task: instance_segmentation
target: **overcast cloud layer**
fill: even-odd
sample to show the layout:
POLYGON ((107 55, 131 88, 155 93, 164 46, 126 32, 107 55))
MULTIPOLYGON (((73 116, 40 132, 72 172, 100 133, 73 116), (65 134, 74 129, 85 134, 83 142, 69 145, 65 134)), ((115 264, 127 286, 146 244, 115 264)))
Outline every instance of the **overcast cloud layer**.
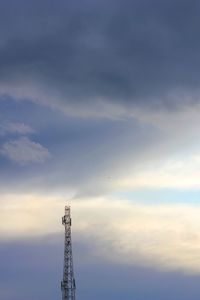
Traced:
POLYGON ((200 5, 198 1, 160 1, 156 0, 148 1, 91 1, 77 1, 73 2, 63 1, 19 1, 0 1, 0 32, 1 36, 0 51, 0 89, 3 94, 14 94, 21 98, 27 98, 61 108, 68 114, 117 116, 129 113, 131 107, 140 106, 159 108, 174 109, 184 104, 191 104, 199 101, 199 82, 200 74, 199 58, 200 46, 198 35, 200 25, 199 14, 200 5))

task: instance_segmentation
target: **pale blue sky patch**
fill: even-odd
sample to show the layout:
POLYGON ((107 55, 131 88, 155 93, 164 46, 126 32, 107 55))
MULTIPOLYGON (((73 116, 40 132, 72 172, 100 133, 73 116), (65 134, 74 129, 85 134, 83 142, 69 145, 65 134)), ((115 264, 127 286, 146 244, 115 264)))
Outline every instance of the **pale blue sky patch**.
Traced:
POLYGON ((113 197, 117 199, 126 200, 136 203, 150 204, 154 205, 159 204, 159 205, 174 204, 181 204, 196 205, 200 205, 200 190, 198 189, 193 190, 189 189, 173 189, 167 188, 159 189, 161 188, 156 189, 145 188, 141 189, 137 189, 130 191, 124 191, 113 194, 113 197))

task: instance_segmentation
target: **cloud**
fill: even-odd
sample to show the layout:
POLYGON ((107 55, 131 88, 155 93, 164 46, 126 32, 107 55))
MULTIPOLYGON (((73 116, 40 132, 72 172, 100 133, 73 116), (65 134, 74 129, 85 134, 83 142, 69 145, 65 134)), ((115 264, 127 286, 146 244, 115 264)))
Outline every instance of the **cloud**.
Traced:
POLYGON ((14 162, 15 162, 20 165, 25 165, 31 163, 43 163, 48 159, 50 158, 50 154, 48 150, 38 143, 31 141, 29 138, 25 137, 21 137, 15 140, 11 140, 3 144, 0 151, 1 154, 9 159, 14 162))
POLYGON ((2 95, 11 94, 22 99, 27 99, 56 108, 62 109, 66 114, 81 116, 93 116, 120 117, 129 115, 138 106, 144 109, 159 109, 172 110, 199 102, 199 80, 200 69, 198 63, 200 44, 197 37, 200 23, 198 13, 200 3, 196 0, 190 1, 186 0, 166 1, 151 0, 151 2, 122 0, 116 1, 110 0, 99 3, 88 0, 86 5, 79 0, 75 3, 69 2, 60 2, 56 4, 51 1, 28 1, 20 0, 17 5, 13 3, 13 8, 5 1, 1 1, 0 9, 1 13, 0 32, 2 37, 0 47, 0 90, 2 95), (15 28, 9 24, 15 23, 15 28))
POLYGON ((150 266, 162 270, 178 270, 186 273, 199 274, 200 270, 200 264, 198 252, 200 245, 200 237, 199 232, 200 224, 198 215, 200 209, 198 205, 174 204, 159 205, 134 203, 123 201, 116 201, 112 199, 100 199, 94 203, 94 201, 74 203, 74 214, 78 221, 75 224, 75 230, 79 231, 80 236, 85 235, 87 242, 90 240, 96 241, 94 253, 98 256, 106 258, 109 261, 130 265, 150 266), (81 218, 84 214, 85 218, 81 218))
MULTIPOLYGON (((9 183, 12 179, 12 187, 24 189, 24 180, 26 180, 26 189, 30 191, 39 190, 51 191, 56 190, 72 190, 80 195, 103 194, 108 192, 145 187, 158 188, 162 187, 185 188, 198 188, 199 168, 198 158, 200 149, 200 144, 198 140, 200 123, 199 110, 187 109, 181 112, 157 112, 149 114, 143 110, 143 114, 136 112, 140 121, 131 118, 124 120, 91 120, 68 118, 52 110, 29 103, 6 102, 12 112, 12 106, 15 105, 15 116, 19 121, 22 117, 21 112, 22 110, 25 124, 30 123, 32 128, 36 128, 37 143, 48 145, 48 149, 56 158, 41 166, 39 174, 37 169, 21 168, 20 173, 16 165, 7 164, 7 169, 0 168, 3 175, 8 174, 9 183)), ((8 180, 1 179, 1 188, 6 189, 8 180)), ((8 114, 7 119, 12 118, 8 114)), ((2 108, 5 103, 1 102, 2 108)))
MULTIPOLYGON (((72 204, 73 228, 73 240, 85 243, 89 247, 91 255, 95 260, 102 259, 109 262, 126 265, 150 267, 161 270, 178 270, 186 273, 199 274, 200 272, 199 250, 200 244, 200 224, 199 217, 200 209, 198 205, 190 204, 162 204, 164 205, 133 203, 119 200, 109 197, 105 198, 85 199, 80 201, 76 199, 72 204)), ((63 232, 60 220, 66 203, 66 197, 51 196, 47 197, 35 194, 19 195, 8 195, 2 195, 0 217, 2 221, 2 225, 0 231, 1 240, 25 239, 32 236, 41 236, 49 234, 57 234, 63 232), (14 229, 10 221, 10 215, 12 215, 12 220, 16 225, 14 229)))
MULTIPOLYGON (((36 128, 35 137, 38 143, 47 147, 49 152, 53 154, 56 159, 48 160, 46 164, 42 164, 39 173, 38 168, 20 168, 20 173, 17 164, 9 164, 1 155, 1 169, 2 179, 0 185, 3 190, 9 188, 7 183, 12 181, 12 188, 34 191, 72 190, 80 196, 84 195, 101 194, 144 187, 158 188, 163 187, 184 188, 199 188, 199 167, 198 158, 200 149, 199 134, 200 121, 199 116, 199 109, 188 108, 178 112, 152 112, 151 114, 144 110, 135 112, 138 117, 138 121, 133 118, 118 120, 90 120, 75 118, 69 118, 48 108, 29 103, 19 103, 8 99, 1 102, 1 112, 6 114, 8 106, 10 113, 4 117, 8 120, 12 119, 19 120, 18 124, 31 124, 31 128, 36 128), (15 119, 12 114, 14 106, 15 119), (26 187, 23 186, 26 180, 26 187), (6 174, 10 180, 6 179, 6 174), (24 123, 19 122, 23 119, 24 123)), ((16 139, 15 134, 8 138, 12 141, 16 139)), ((2 143, 8 142, 3 135, 2 143)))
POLYGON ((155 189, 163 188, 188 189, 200 189, 200 184, 198 179, 200 175, 200 158, 199 154, 194 155, 188 155, 184 157, 175 158, 167 159, 161 161, 153 162, 154 163, 149 162, 144 166, 142 168, 138 168, 137 172, 132 172, 132 175, 129 173, 127 177, 121 178, 116 183, 117 187, 123 189, 146 188, 157 188, 155 189))
MULTIPOLYGON (((77 296, 81 295, 81 300, 99 300, 107 298, 111 300, 120 300, 123 298, 131 300, 133 296, 137 299, 150 300, 156 299, 169 300, 173 299, 192 300, 198 300, 199 290, 199 276, 184 275, 179 272, 164 272, 156 271, 152 268, 146 268, 129 265, 129 266, 116 263, 114 264, 99 258, 98 260, 93 260, 89 252, 90 244, 85 245, 84 240, 78 239, 74 244, 74 233, 73 236, 73 253, 75 274, 77 289, 77 296)), ((61 297, 60 282, 62 276, 63 260, 63 232, 58 235, 49 235, 44 237, 30 238, 26 240, 22 240, 5 242, 0 244, 1 261, 0 286, 1 290, 0 294, 4 300, 26 300, 29 293, 29 300, 39 299, 48 300, 58 299, 61 297)))
POLYGON ((23 135, 31 133, 35 132, 34 131, 31 127, 23 123, 17 122, 5 122, 0 124, 0 135, 11 134, 19 134, 23 135))

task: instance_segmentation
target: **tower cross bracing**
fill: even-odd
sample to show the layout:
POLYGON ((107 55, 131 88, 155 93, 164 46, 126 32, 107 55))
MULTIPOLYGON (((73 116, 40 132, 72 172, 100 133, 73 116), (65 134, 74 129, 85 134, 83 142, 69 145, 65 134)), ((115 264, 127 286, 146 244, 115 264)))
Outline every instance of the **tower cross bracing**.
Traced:
POLYGON ((64 258, 63 275, 63 279, 61 283, 62 296, 62 300, 75 300, 75 288, 76 290, 75 281, 73 267, 72 245, 71 234, 71 223, 72 225, 70 211, 70 206, 65 206, 65 214, 62 218, 62 223, 65 227, 65 231, 64 252, 64 258))

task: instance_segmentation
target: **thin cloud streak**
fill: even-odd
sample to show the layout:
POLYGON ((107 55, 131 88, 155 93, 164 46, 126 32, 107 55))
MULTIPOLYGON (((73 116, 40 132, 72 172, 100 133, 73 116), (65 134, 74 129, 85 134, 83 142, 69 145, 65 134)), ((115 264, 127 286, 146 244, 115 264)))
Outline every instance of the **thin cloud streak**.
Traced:
POLYGON ((7 122, 9 121, 1 123, 0 124, 0 135, 5 136, 3 135, 10 134, 17 134, 24 135, 36 132, 31 127, 23 123, 17 122, 7 122))

